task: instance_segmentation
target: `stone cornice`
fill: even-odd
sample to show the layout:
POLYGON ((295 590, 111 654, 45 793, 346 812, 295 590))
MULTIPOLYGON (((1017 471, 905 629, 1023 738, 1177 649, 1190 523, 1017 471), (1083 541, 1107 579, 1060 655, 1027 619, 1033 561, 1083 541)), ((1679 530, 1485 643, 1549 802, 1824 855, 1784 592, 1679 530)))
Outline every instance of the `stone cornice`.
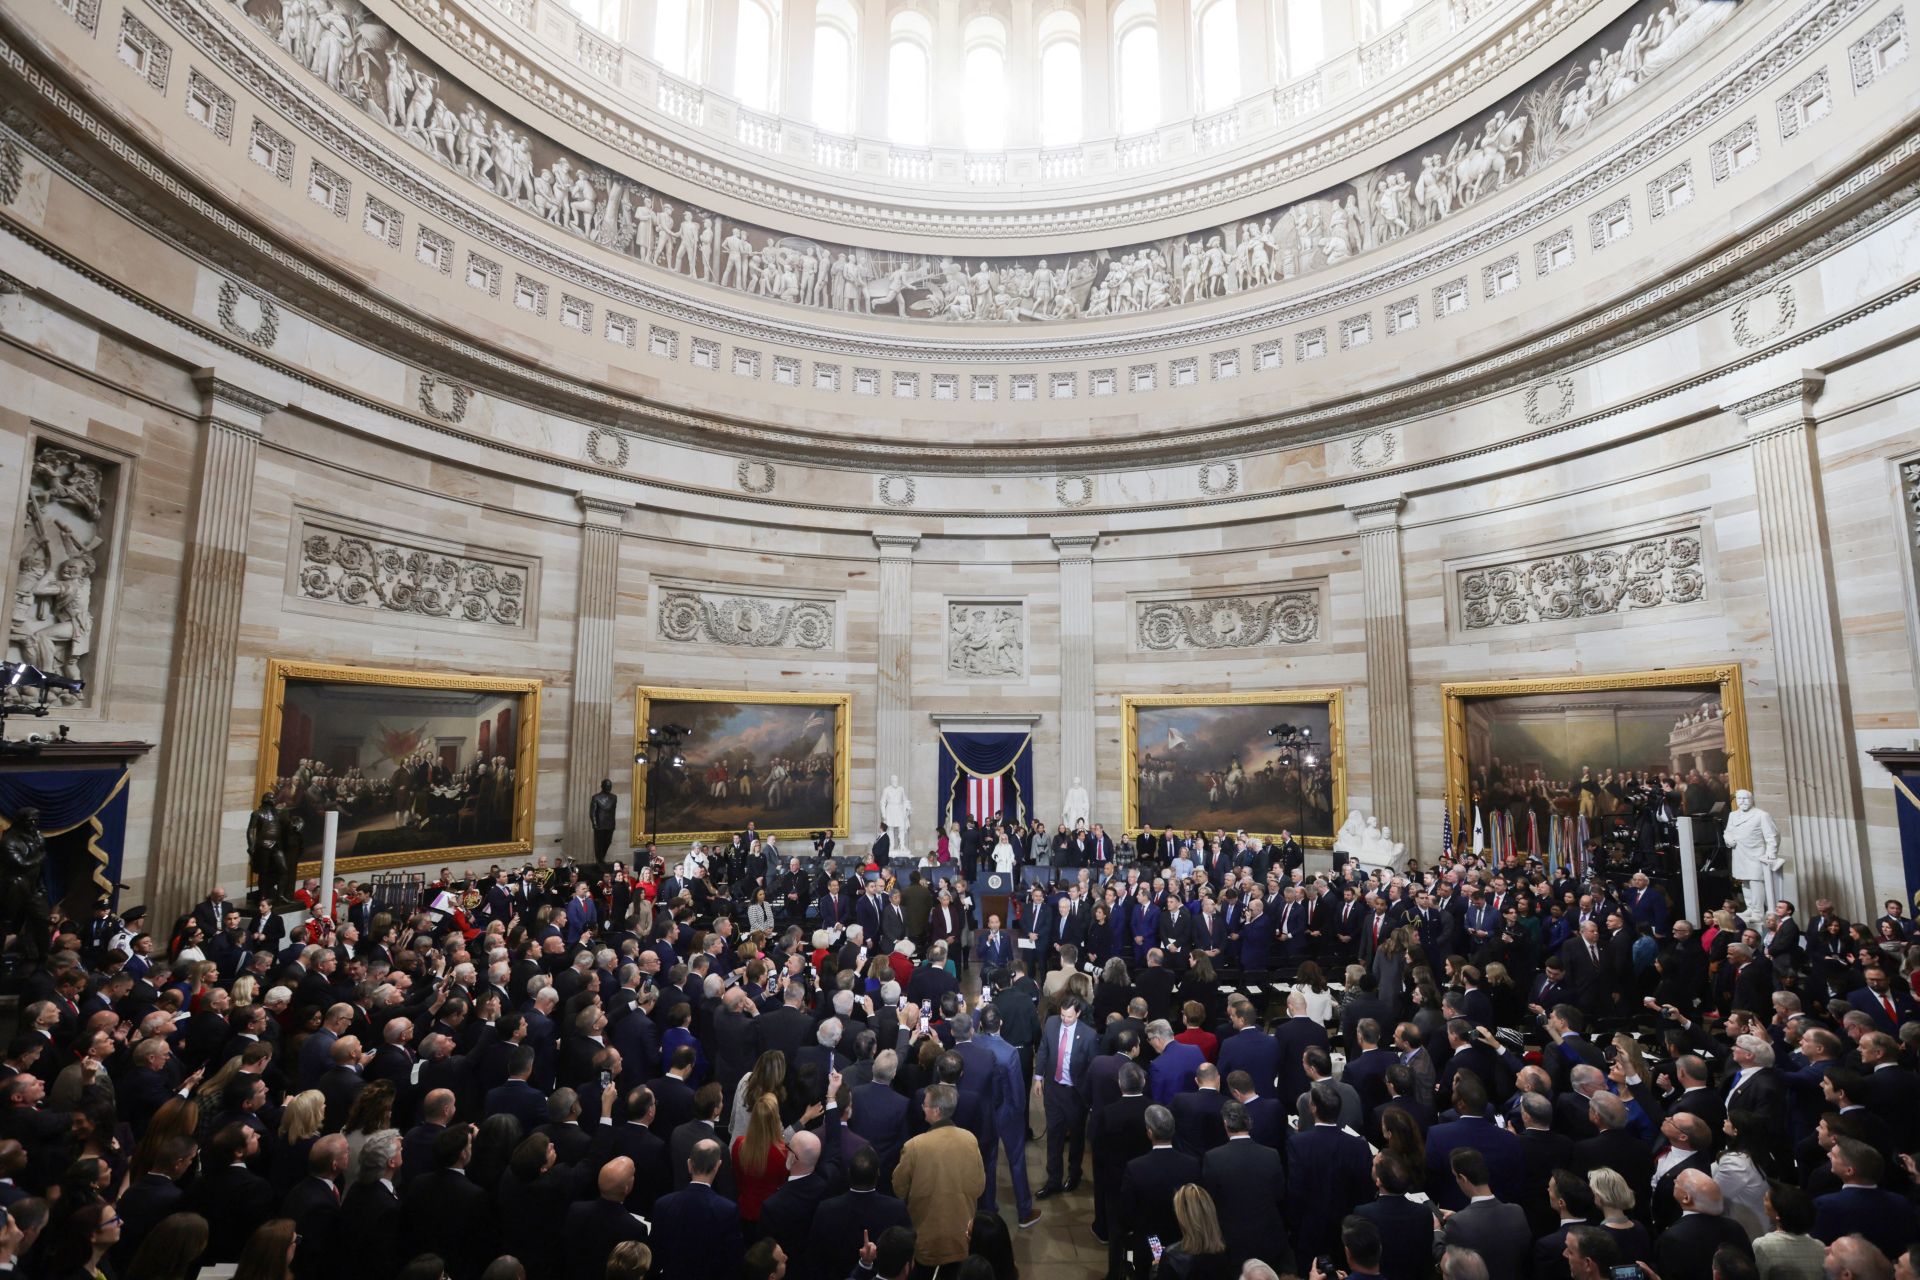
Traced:
POLYGON ((872 537, 882 559, 910 559, 914 551, 922 539, 922 535, 916 532, 874 532, 872 537))
POLYGON ((1356 521, 1363 532, 1375 532, 1389 530, 1398 527, 1400 516, 1406 501, 1402 496, 1396 495, 1389 498, 1362 503, 1348 505, 1347 510, 1356 521))
POLYGON ((624 514, 633 508, 632 502, 582 491, 575 495, 576 502, 582 512, 582 524, 590 527, 617 529, 622 525, 624 514))
MULTIPOLYGON (((194 371, 193 380, 203 399, 205 406, 203 416, 226 418, 221 410, 237 410, 263 419, 283 407, 280 402, 223 378, 212 367, 194 371)), ((239 429, 249 430, 257 436, 260 432, 260 425, 257 421, 249 426, 241 424, 239 429)))
POLYGON ((1812 418, 1811 406, 1824 387, 1825 375, 1816 371, 1809 371, 1801 377, 1727 406, 1728 410, 1746 420, 1750 434, 1756 435, 1812 418), (1769 412, 1788 407, 1795 409, 1798 413, 1786 414, 1769 412))
POLYGON ((1052 535, 1051 541, 1057 552, 1061 563, 1084 561, 1091 561, 1093 551, 1100 539, 1101 534, 1086 534, 1052 535))

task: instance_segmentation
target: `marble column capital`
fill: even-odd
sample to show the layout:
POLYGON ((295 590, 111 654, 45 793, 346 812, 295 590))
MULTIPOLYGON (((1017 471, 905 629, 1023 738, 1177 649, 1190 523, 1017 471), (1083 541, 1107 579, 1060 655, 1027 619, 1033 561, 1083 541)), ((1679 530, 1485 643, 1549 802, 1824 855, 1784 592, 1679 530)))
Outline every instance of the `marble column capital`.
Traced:
POLYGON ((1347 510, 1364 532, 1397 528, 1406 500, 1398 494, 1389 498, 1365 503, 1349 504, 1347 510))
POLYGON ((202 421, 210 425, 220 425, 258 439, 261 435, 264 419, 282 407, 281 403, 221 377, 214 368, 197 368, 192 378, 202 400, 200 415, 202 421))
POLYGON ((1744 419, 1749 438, 1757 438, 1782 429, 1810 424, 1813 420, 1812 405, 1824 388, 1825 375, 1809 369, 1799 377, 1727 406, 1729 411, 1744 419))
POLYGON ((1052 535, 1051 541, 1061 562, 1065 562, 1078 560, 1091 562, 1093 549, 1097 544, 1101 535, 1097 533, 1090 534, 1052 535))
POLYGON ((575 494, 576 501, 582 513, 583 526, 616 529, 622 527, 625 513, 631 508, 631 504, 615 499, 582 491, 575 494))
POLYGON ((874 532, 872 536, 882 559, 910 559, 923 536, 916 532, 874 532))

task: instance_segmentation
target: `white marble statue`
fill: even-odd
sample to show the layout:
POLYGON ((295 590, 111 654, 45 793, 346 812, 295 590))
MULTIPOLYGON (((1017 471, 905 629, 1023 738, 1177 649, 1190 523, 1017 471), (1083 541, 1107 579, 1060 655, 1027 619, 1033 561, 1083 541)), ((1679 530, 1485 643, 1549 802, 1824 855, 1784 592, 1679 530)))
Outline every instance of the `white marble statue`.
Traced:
POLYGON ((1779 836, 1776 824, 1768 813, 1754 805, 1752 793, 1744 789, 1735 792, 1735 809, 1727 819, 1723 839, 1732 854, 1732 876, 1744 884, 1748 914, 1767 911, 1779 896, 1779 875, 1785 864, 1779 853, 1779 836))
POLYGON ((1358 810, 1350 810, 1349 815, 1335 836, 1333 847, 1335 851, 1353 855, 1358 854, 1365 839, 1367 826, 1358 810))
POLYGON ((912 805, 904 789, 900 786, 897 775, 891 775, 889 784, 881 793, 879 806, 882 823, 888 836, 890 856, 906 856, 909 848, 907 841, 912 805))
POLYGON ((1088 820, 1090 809, 1090 800, 1080 778, 1076 777, 1067 792, 1064 800, 1062 815, 1064 821, 1070 830, 1088 820))
POLYGON ((1368 818, 1364 843, 1354 857, 1366 868, 1386 868, 1395 873, 1405 872, 1406 864, 1406 853, 1404 843, 1392 841, 1390 828, 1382 826, 1376 827, 1374 819, 1368 818))

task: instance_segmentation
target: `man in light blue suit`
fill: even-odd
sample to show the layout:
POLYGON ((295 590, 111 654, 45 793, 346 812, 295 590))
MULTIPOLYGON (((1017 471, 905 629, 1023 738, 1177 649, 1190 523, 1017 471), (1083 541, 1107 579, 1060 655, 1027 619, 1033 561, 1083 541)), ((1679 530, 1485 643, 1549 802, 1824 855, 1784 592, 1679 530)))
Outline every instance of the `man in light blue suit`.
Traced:
POLYGON ((1029 1093, 1019 1050, 1002 1038, 1000 1012, 988 1003, 978 1013, 979 1033, 972 1042, 991 1053, 1004 1086, 998 1096, 998 1108, 990 1122, 998 1138, 984 1148, 986 1171, 985 1189, 979 1207, 988 1213, 997 1213, 996 1180, 995 1170, 1000 1147, 1005 1148, 1020 1226, 1028 1226, 1038 1219, 1028 1179, 1024 1151, 1028 1130, 1029 1093))

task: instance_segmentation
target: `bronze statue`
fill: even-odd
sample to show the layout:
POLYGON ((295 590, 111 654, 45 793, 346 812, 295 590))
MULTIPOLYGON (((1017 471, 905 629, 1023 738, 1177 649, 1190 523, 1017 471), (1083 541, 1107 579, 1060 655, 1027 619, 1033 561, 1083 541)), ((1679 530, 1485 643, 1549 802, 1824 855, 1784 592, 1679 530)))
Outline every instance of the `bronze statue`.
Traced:
POLYGON ((23 807, 12 819, 12 824, 0 838, 0 933, 16 931, 21 955, 29 961, 41 960, 47 953, 50 937, 50 909, 44 886, 44 869, 48 850, 45 836, 39 831, 39 809, 31 806, 23 807))
POLYGON ((598 791, 589 799, 589 816, 594 845, 594 860, 596 864, 604 864, 614 832, 618 802, 611 780, 603 778, 598 791))
POLYGON ((277 906, 292 904, 293 875, 301 849, 301 819, 275 804, 272 791, 261 796, 260 807, 250 815, 246 835, 249 863, 260 892, 277 906))

